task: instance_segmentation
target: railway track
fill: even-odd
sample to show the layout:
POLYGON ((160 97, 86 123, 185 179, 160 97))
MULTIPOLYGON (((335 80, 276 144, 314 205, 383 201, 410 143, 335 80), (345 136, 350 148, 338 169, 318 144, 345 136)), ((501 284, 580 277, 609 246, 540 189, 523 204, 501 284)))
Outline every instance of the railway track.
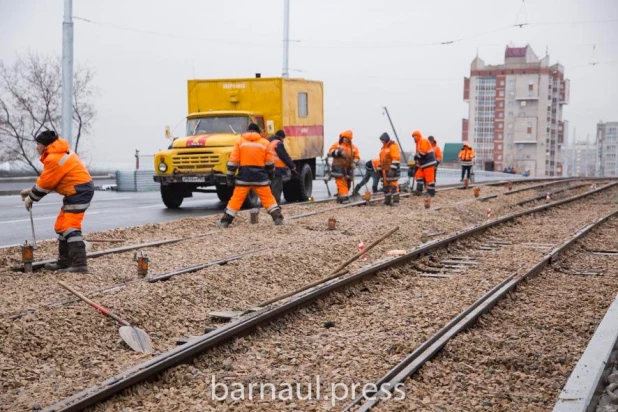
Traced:
MULTIPOLYGON (((386 268, 394 264, 400 264, 406 260, 412 259, 415 256, 419 256, 418 255, 408 255, 408 256, 395 259, 389 262, 385 262, 377 264, 377 265, 370 268, 368 273, 374 273, 378 271, 386 268)), ((419 251, 413 253, 424 253, 435 248, 443 246, 451 242, 447 239, 425 246, 426 249, 419 251)), ((217 332, 213 335, 205 335, 210 337, 211 339, 218 336, 217 340, 218 339, 224 339, 223 333, 224 334, 228 327, 224 327, 217 330, 217 332)), ((367 271, 362 271, 352 275, 351 280, 347 280, 347 282, 352 282, 359 281, 362 276, 358 275, 357 277, 358 273, 363 273, 363 276, 369 276, 365 272, 367 271)), ((539 212, 544 210, 550 206, 543 205, 538 208, 531 211, 525 211, 529 214, 534 212, 533 211, 539 212)), ((468 236, 472 233, 464 232, 458 234, 459 237, 468 236)), ((487 229, 487 227, 482 227, 479 229, 474 229, 481 231, 487 229)), ((346 284, 338 284, 337 287, 344 287, 346 284)), ((252 303, 247 301, 244 306, 246 307, 252 303)), ((264 314, 258 314, 251 318, 253 319, 258 316, 262 316, 264 314)), ((309 294, 307 299, 316 298, 311 296, 311 294, 309 294)), ((118 386, 114 384, 114 390, 118 390, 118 386)), ((569 202, 576 202, 576 199, 570 199, 569 202)), ((250 262, 254 268, 256 262, 250 262)), ((248 326, 244 325, 249 329, 255 326, 248 326)), ((194 283, 190 283, 189 287, 194 286, 194 283)), ((199 350, 203 350, 203 348, 199 349, 193 349, 199 352, 199 350)), ((185 348, 178 353, 188 350, 185 348)), ((501 223, 502 223, 502 220, 497 220, 501 223)), ((83 404, 74 404, 77 405, 85 405, 83 404)), ((454 271, 458 268, 453 268, 454 271)), ((256 285, 251 285, 255 288, 256 285)), ((151 372, 155 369, 151 369, 150 372, 151 372)), ((259 263, 266 263, 263 261, 259 263)), ((186 352, 185 354, 181 356, 186 356, 186 352)), ((457 265, 460 266, 466 266, 464 265, 457 265)), ((339 249, 340 252, 343 249, 339 249)), ((298 303, 302 305, 302 302, 298 303)), ((387 248, 392 246, 387 246, 387 248)), ((607 200, 604 201, 607 203, 607 200)), ((195 354, 190 355, 194 356, 195 354)), ((109 394, 104 396, 110 395, 109 394)), ((320 257, 323 258, 323 256, 320 257)), ((187 287, 187 285, 184 286, 187 287)), ((331 286, 334 288, 331 284, 331 286)), ((204 319, 201 320, 204 321, 204 319)), ((218 342, 221 343, 221 341, 218 342)), ((101 394, 98 395, 101 396, 101 394)), ((601 195, 596 195, 599 196, 601 195)), ((429 215, 425 216, 426 217, 429 215)), ((536 242, 539 243, 541 242, 536 242)), ((66 409, 69 410, 71 409, 66 409)))

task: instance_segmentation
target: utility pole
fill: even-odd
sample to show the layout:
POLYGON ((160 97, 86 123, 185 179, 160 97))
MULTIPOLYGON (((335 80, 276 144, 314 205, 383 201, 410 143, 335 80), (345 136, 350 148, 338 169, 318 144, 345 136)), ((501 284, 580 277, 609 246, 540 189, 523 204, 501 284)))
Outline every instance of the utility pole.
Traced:
POLYGON ((63 40, 62 55, 62 104, 61 127, 61 135, 68 141, 70 149, 72 147, 72 134, 73 94, 73 31, 72 8, 72 0, 64 0, 63 40))
POLYGON ((287 78, 289 77, 289 0, 284 0, 284 13, 283 36, 283 62, 282 77, 287 78))
POLYGON ((388 110, 386 106, 383 107, 383 108, 391 126, 394 134, 400 147, 402 156, 405 163, 406 164, 408 163, 403 146, 401 144, 396 131, 393 123, 389 114, 388 110))

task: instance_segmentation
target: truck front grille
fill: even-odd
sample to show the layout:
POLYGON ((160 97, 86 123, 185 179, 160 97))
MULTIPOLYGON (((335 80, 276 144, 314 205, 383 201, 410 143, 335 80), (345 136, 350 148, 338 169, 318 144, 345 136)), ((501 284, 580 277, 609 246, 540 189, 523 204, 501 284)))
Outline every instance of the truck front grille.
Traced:
POLYGON ((172 156, 172 161, 173 167, 182 172, 192 172, 204 169, 211 169, 218 165, 221 157, 219 155, 209 151, 188 151, 186 152, 180 152, 176 155, 172 156))

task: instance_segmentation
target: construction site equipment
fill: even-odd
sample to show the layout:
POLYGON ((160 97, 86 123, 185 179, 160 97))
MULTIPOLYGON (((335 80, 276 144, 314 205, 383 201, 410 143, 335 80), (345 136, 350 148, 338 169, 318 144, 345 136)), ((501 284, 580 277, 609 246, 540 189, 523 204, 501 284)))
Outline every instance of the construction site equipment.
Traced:
POLYGON ((474 187, 473 192, 475 198, 478 198, 480 194, 480 189, 477 185, 477 187, 474 187))
POLYGON ((328 183, 330 181, 331 177, 331 172, 330 165, 328 160, 328 156, 323 158, 324 164, 324 174, 323 179, 325 183, 329 199, 332 195, 329 188, 328 183))
POLYGON ((146 277, 148 273, 149 259, 147 255, 142 252, 140 252, 140 254, 137 258, 137 266, 138 276, 142 277, 146 277))
POLYGON ((335 230, 336 226, 336 221, 335 217, 330 217, 328 220, 328 230, 335 230))
MULTIPOLYGON (((175 138, 167 150, 157 152, 154 157, 155 181, 159 182, 163 202, 169 208, 180 208, 184 198, 191 197, 193 192, 216 192, 221 202, 229 202, 234 188, 226 185, 227 162, 235 143, 241 134, 245 133, 250 123, 258 124, 265 137, 283 129, 287 137, 284 142, 286 150, 294 161, 299 176, 283 184, 283 197, 289 202, 305 201, 311 196, 313 179, 316 173, 316 158, 321 157, 324 151, 323 92, 323 82, 300 79, 255 77, 257 78, 188 80, 188 109, 186 137, 175 138)), ((259 207, 259 198, 253 192, 247 198, 246 207, 259 207)))
POLYGON ((34 250, 33 246, 26 240, 22 248, 22 260, 24 267, 24 273, 33 273, 34 250))
POLYGON ((154 352, 150 338, 146 332, 130 324, 116 315, 112 313, 107 309, 84 296, 84 295, 77 291, 67 284, 61 281, 57 281, 61 286, 93 307, 105 316, 110 317, 122 325, 119 330, 120 338, 132 349, 144 353, 150 353, 154 352))
POLYGON ((260 209, 259 209, 255 208, 257 209, 252 209, 250 212, 250 223, 253 224, 257 224, 259 221, 259 213, 260 209))

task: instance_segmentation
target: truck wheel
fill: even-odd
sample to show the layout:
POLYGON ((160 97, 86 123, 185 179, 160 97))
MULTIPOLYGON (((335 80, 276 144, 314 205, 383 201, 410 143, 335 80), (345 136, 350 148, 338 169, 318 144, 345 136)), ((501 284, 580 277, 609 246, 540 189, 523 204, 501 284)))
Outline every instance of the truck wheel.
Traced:
POLYGON ((304 164, 301 168, 298 179, 294 179, 289 181, 284 184, 283 189, 284 198, 285 198, 287 202, 296 202, 307 201, 312 193, 313 176, 312 173, 311 168, 308 164, 304 164))
POLYGON ((161 195, 163 202, 167 208, 174 209, 178 209, 181 205, 183 201, 184 197, 182 192, 172 185, 161 185, 161 195))
POLYGON ((234 188, 233 187, 229 187, 225 185, 216 185, 216 192, 218 197, 221 202, 225 203, 229 202, 230 199, 233 193, 234 188))
POLYGON ((299 182, 298 191, 299 189, 298 197, 298 201, 307 201, 312 194, 313 176, 311 168, 309 164, 304 164, 301 169, 299 176, 299 182))
POLYGON ((261 204, 260 200, 256 193, 255 193, 252 189, 247 196, 243 204, 244 207, 253 209, 255 208, 259 208, 261 204))

